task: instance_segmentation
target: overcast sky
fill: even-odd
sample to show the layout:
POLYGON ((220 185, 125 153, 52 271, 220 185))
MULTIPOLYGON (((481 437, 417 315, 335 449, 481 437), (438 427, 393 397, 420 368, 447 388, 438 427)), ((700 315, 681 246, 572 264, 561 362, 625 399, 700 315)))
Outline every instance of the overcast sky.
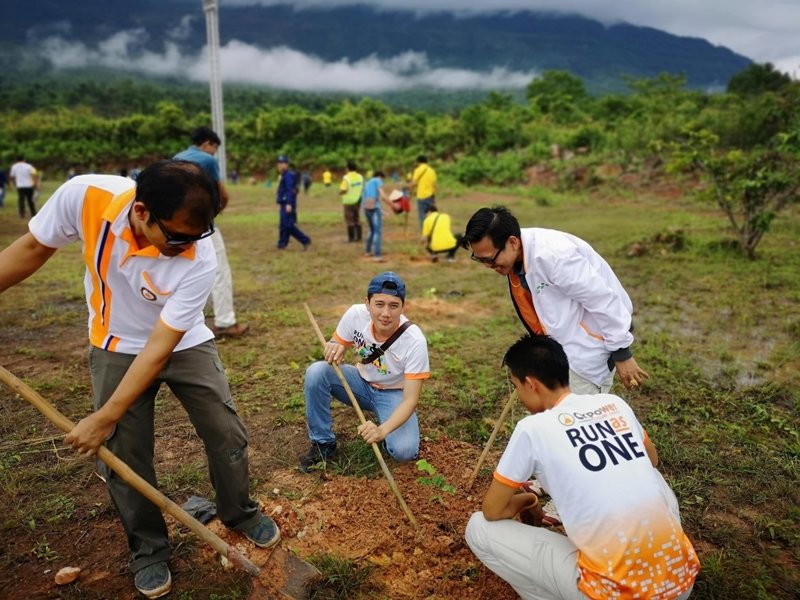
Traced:
MULTIPOLYGON (((712 43, 725 46, 758 62, 769 62, 800 80, 800 0, 359 0, 292 0, 296 8, 353 4, 369 4, 380 8, 422 11, 443 10, 464 14, 521 10, 571 11, 609 24, 623 21, 636 25, 650 26, 677 35, 705 38, 712 43)), ((537 74, 533 72, 513 72, 500 68, 487 72, 432 68, 425 54, 398 49, 397 56, 380 59, 373 56, 359 61, 343 60, 328 62, 287 47, 263 48, 233 40, 221 47, 220 64, 224 80, 257 84, 292 90, 313 91, 376 93, 406 89, 420 85, 449 89, 496 89, 523 88, 537 74)), ((72 67, 95 65, 159 75, 183 74, 191 80, 207 81, 209 76, 207 50, 194 55, 181 54, 176 44, 168 43, 161 53, 140 52, 148 33, 142 30, 120 31, 92 47, 60 37, 51 37, 39 46, 55 66, 72 67)), ((177 42, 191 35, 205 35, 205 25, 201 10, 196 10, 176 25, 170 37, 177 42)), ((220 0, 222 6, 238 4, 279 4, 281 0, 220 0)))

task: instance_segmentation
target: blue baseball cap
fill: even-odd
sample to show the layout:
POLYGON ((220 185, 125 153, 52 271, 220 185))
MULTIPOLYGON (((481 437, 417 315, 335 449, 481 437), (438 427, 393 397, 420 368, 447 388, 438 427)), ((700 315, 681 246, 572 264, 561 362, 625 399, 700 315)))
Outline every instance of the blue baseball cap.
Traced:
POLYGON ((368 296, 375 294, 384 294, 396 296, 405 301, 406 289, 405 284, 398 274, 390 271, 386 271, 374 277, 369 284, 367 291, 368 296))
POLYGON ((286 163, 288 164, 290 162, 288 157, 285 155, 279 155, 278 159, 277 160, 278 163, 286 163))

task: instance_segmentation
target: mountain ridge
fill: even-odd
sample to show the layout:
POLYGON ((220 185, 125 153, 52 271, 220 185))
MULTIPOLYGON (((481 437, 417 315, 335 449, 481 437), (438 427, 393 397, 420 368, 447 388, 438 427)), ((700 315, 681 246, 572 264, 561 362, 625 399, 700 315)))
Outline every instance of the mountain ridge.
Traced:
MULTIPOLYGON (((262 48, 287 47, 327 62, 364 60, 369 57, 388 59, 409 51, 423 54, 432 68, 453 68, 483 71, 499 68, 522 72, 564 69, 582 78, 591 91, 619 91, 625 87, 624 77, 649 78, 664 72, 685 74, 688 86, 701 89, 723 89, 730 77, 752 63, 748 58, 699 38, 675 36, 657 29, 621 23, 608 25, 577 15, 517 11, 467 16, 438 12, 420 15, 407 11, 376 9, 363 5, 296 9, 290 5, 220 6, 220 38, 223 45, 235 40, 262 48)), ((197 52, 207 43, 201 3, 178 0, 118 0, 110 4, 102 0, 83 0, 72 5, 55 0, 39 0, 15 7, 0 9, 0 16, 7 25, 0 32, 0 41, 35 50, 45 38, 54 35, 92 45, 122 30, 145 30, 140 46, 151 51, 163 49, 167 40, 185 52, 197 52), (189 34, 181 39, 175 32, 189 34)))

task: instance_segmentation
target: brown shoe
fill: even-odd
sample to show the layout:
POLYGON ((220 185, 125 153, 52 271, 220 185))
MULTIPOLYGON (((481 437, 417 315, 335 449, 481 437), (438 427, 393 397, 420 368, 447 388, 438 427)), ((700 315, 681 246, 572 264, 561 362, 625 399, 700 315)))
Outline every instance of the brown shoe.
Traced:
POLYGON ((233 338, 243 336, 249 329, 249 325, 240 323, 236 323, 232 325, 224 328, 212 327, 212 331, 216 337, 229 337, 233 338))

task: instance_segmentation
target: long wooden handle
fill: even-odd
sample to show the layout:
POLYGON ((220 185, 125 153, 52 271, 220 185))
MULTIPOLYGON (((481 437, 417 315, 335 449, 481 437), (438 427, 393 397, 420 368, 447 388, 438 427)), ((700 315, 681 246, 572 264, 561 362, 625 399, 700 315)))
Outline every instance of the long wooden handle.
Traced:
MULTIPOLYGON (((381 469, 397 499, 401 507, 414 527, 418 529, 418 524, 406 503, 392 475, 388 468, 377 444, 373 442, 371 445, 374 453, 380 465, 381 469)), ((331 363, 350 400, 358 415, 359 419, 362 424, 366 422, 363 412, 356 399, 345 377, 340 368, 337 364, 331 363)), ((302 304, 322 346, 325 347, 326 341, 310 309, 306 303, 302 304)))
MULTIPOLYGON (((135 472, 124 462, 104 446, 99 446, 96 456, 101 460, 130 485, 159 508, 165 511, 187 527, 219 553, 235 564, 240 566, 251 575, 257 576, 261 573, 258 567, 241 554, 239 550, 227 543, 190 515, 182 508, 152 486, 135 472)), ((35 407, 49 420, 66 433, 70 432, 75 425, 34 390, 0 365, 0 380, 6 385, 35 407)))
POLYGON ((479 459, 469 480, 466 489, 467 491, 471 490, 480 469, 489 451, 500 428, 504 422, 517 396, 515 389, 509 396, 501 413, 479 459))

